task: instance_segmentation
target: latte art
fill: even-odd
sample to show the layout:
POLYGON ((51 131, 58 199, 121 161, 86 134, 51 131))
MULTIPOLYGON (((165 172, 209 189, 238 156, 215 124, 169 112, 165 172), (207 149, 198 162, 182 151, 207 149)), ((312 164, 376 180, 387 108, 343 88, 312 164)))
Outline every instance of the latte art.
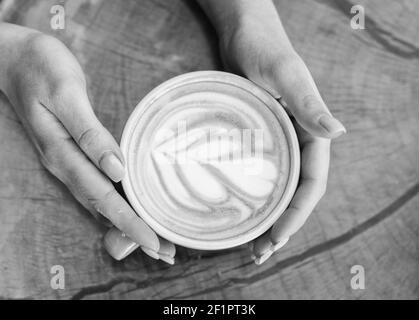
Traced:
POLYGON ((289 130, 290 122, 280 105, 266 93, 251 83, 239 77, 219 72, 190 73, 171 80, 156 89, 141 102, 131 117, 124 132, 122 147, 127 161, 128 177, 122 182, 132 205, 148 224, 164 237, 179 244, 200 249, 219 249, 240 244, 248 241, 265 231, 283 211, 294 191, 298 172, 298 148, 295 144, 295 132, 289 130))

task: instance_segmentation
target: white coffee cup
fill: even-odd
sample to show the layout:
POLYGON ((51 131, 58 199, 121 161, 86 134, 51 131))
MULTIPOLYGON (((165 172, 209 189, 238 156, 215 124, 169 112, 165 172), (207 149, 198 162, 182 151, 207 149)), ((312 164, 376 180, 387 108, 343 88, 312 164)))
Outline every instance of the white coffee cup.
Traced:
POLYGON ((153 90, 137 105, 127 122, 122 136, 121 147, 126 163, 127 174, 122 183, 129 202, 140 217, 160 236, 181 246, 204 250, 216 250, 234 247, 249 242, 267 231, 286 209, 294 194, 299 179, 300 155, 298 140, 293 125, 284 109, 270 94, 247 79, 229 73, 214 71, 201 71, 180 75, 163 83, 153 90))

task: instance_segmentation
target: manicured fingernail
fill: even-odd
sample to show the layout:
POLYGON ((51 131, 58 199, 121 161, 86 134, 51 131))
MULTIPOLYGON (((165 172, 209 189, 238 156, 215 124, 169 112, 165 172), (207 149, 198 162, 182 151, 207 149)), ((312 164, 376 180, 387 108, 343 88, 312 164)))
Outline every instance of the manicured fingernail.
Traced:
POLYGON ((347 132, 346 131, 346 130, 342 123, 335 118, 327 114, 325 114, 319 118, 318 122, 331 136, 331 138, 336 138, 341 135, 347 132))
POLYGON ((261 256, 255 259, 254 261, 256 265, 260 265, 262 264, 270 258, 273 253, 273 251, 274 250, 270 249, 261 256))
POLYGON ((141 247, 142 251, 148 255, 149 256, 157 260, 161 259, 160 258, 159 254, 155 251, 149 248, 142 246, 141 247))
POLYGON ((127 248, 127 250, 122 257, 121 260, 125 258, 138 248, 139 246, 139 245, 135 243, 129 248, 127 248))
POLYGON ((104 155, 99 164, 102 169, 108 176, 111 179, 115 182, 118 182, 122 180, 124 176, 125 172, 124 166, 117 156, 114 153, 110 152, 104 155))
POLYGON ((168 255, 163 254, 159 254, 160 260, 161 260, 171 265, 174 265, 175 261, 174 258, 168 255))
POLYGON ((116 228, 112 228, 106 233, 104 240, 104 245, 107 251, 114 259, 119 260, 123 259, 133 252, 134 250, 138 248, 138 244, 134 242, 128 237, 124 235, 116 228))
POLYGON ((281 248, 288 242, 289 238, 285 238, 280 240, 275 244, 274 243, 272 250, 273 248, 273 252, 275 252, 281 248))

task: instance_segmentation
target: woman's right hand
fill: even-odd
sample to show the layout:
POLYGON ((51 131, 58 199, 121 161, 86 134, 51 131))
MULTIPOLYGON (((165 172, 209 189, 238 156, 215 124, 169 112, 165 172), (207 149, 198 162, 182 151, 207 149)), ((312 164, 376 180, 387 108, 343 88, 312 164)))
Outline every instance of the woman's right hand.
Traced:
POLYGON ((103 216, 121 231, 114 229, 105 237, 105 246, 110 254, 118 260, 128 255, 139 245, 145 253, 152 257, 173 264, 175 252, 174 245, 159 237, 140 219, 129 205, 116 191, 111 181, 118 182, 124 177, 124 160, 118 145, 114 138, 97 119, 89 102, 84 74, 77 60, 64 44, 55 38, 24 27, 3 23, 0 26, 0 88, 7 96, 37 149, 43 164, 47 169, 67 186, 76 199, 87 209, 97 217, 103 216))

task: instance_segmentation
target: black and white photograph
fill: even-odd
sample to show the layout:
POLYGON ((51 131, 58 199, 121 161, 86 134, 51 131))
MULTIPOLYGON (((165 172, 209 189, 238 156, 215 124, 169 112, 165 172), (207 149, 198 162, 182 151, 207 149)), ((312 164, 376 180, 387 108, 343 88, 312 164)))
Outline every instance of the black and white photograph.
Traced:
POLYGON ((419 300, 419 0, 0 0, 0 300, 135 300, 148 305, 156 319, 216 318, 241 316, 249 320, 263 312, 278 312, 271 300, 419 300), (266 307, 257 304, 268 299, 266 307))

